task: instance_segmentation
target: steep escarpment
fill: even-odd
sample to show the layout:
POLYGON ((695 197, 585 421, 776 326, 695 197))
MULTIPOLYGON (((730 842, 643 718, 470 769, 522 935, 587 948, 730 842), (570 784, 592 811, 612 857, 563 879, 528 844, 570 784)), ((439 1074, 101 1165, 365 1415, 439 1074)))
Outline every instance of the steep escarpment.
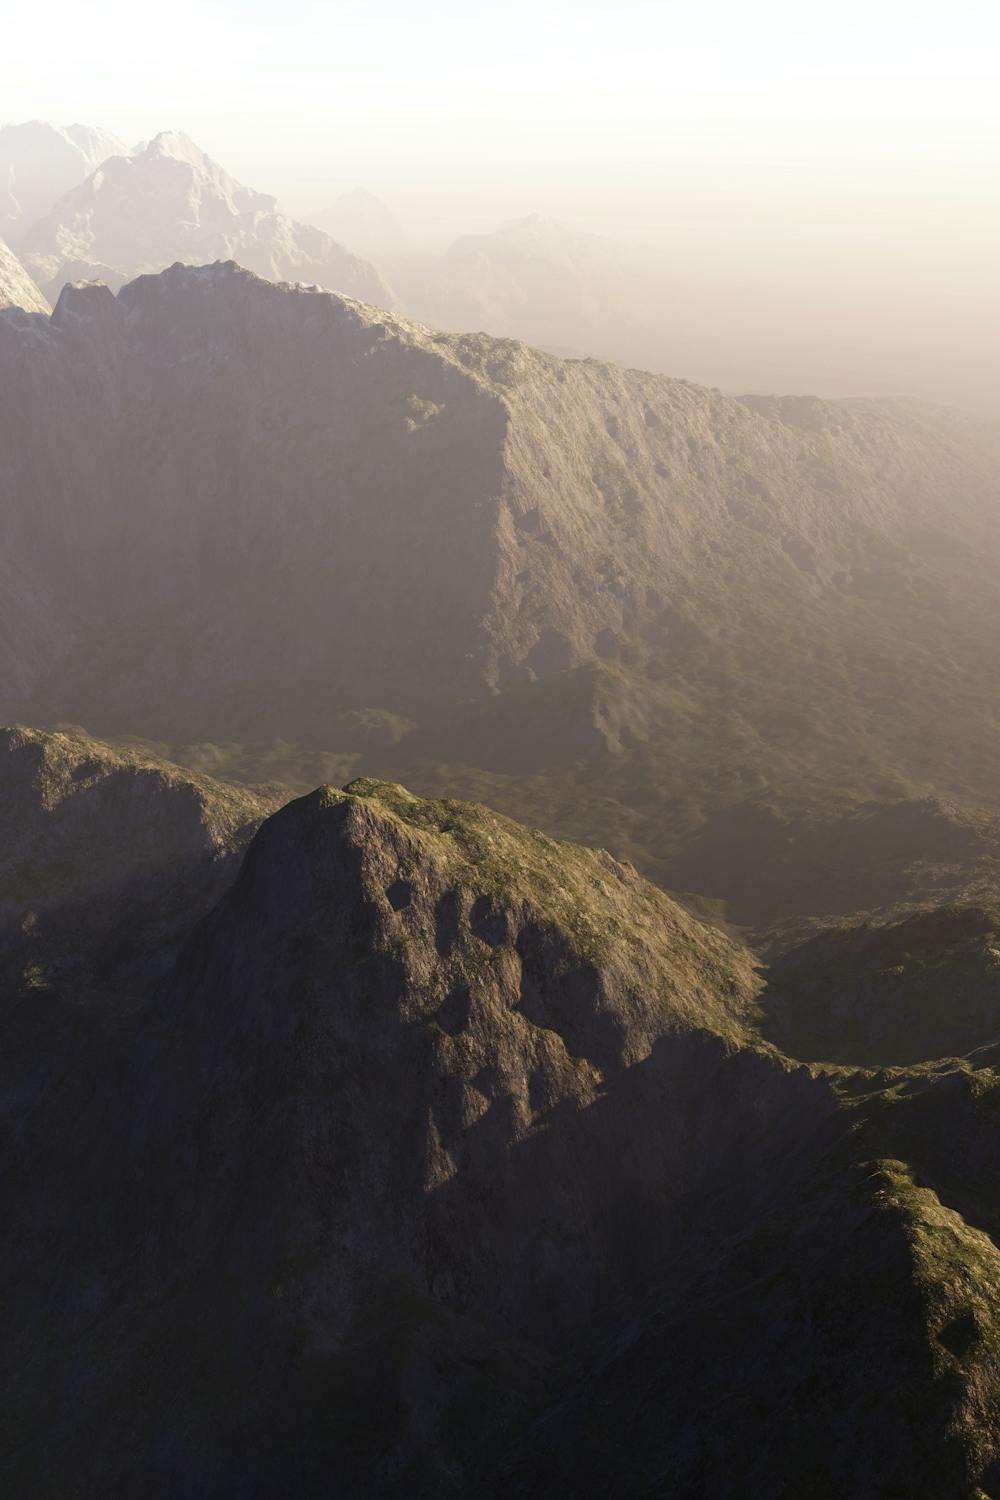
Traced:
POLYGON ((24 622, 4 644, 8 667, 0 691, 6 714, 39 722, 73 719, 105 733, 258 748, 278 738, 317 753, 355 752, 359 722, 403 725, 387 744, 363 745, 363 766, 431 790, 457 785, 566 835, 610 841, 670 886, 703 890, 755 925, 786 914, 814 845, 847 842, 874 807, 903 823, 934 797, 964 813, 997 804, 993 757, 1000 697, 998 438, 989 425, 906 404, 730 397, 683 382, 585 361, 561 361, 506 340, 441 335, 325 293, 266 284, 231 264, 145 276, 121 290, 68 287, 49 326, 0 326, 4 560, 12 573, 0 609, 24 622), (754 869, 757 834, 767 842, 765 885, 754 869), (738 871, 726 850, 746 846, 738 871))
POLYGON ((353 303, 268 285, 230 266, 141 279, 115 299, 105 288, 66 290, 37 356, 12 340, 5 346, 13 398, 6 419, 22 436, 5 455, 9 545, 45 568, 62 628, 62 658, 36 664, 33 686, 39 700, 74 702, 61 717, 103 722, 121 732, 151 723, 197 736, 228 721, 244 737, 261 731, 320 737, 329 714, 353 705, 427 703, 476 680, 474 658, 495 565, 488 514, 501 485, 504 411, 495 397, 425 342, 353 303), (41 508, 26 503, 43 490, 48 498, 41 508))
POLYGON ((808 784, 812 765, 822 758, 824 779, 880 791, 903 775, 953 787, 990 784, 984 738, 998 663, 979 646, 995 629, 999 598, 982 563, 1000 544, 994 449, 954 418, 885 403, 742 403, 691 385, 586 362, 555 362, 516 349, 502 360, 494 344, 478 351, 484 373, 501 386, 512 414, 507 450, 512 498, 496 614, 497 677, 548 676, 594 662, 624 700, 625 737, 649 746, 663 774, 699 782, 697 747, 716 737, 711 769, 759 792, 758 778, 808 784), (952 706, 947 746, 937 720, 942 695, 952 706))

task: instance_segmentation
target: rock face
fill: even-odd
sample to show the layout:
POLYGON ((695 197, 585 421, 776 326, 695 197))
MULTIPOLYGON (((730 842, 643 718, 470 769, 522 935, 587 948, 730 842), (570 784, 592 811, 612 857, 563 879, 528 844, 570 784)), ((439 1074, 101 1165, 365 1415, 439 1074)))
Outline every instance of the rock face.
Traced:
POLYGON ((0 127, 0 237, 17 244, 35 222, 50 210, 57 200, 80 183, 106 158, 125 149, 113 134, 80 124, 61 128, 40 121, 0 127))
MULTIPOLYGON (((371 711, 415 726, 393 750, 389 768, 432 786, 427 763, 444 758, 493 776, 488 793, 524 810, 526 777, 543 777, 542 805, 592 809, 566 830, 595 837, 612 798, 626 849, 633 836, 667 884, 724 896, 734 883, 727 852, 742 827, 747 903, 788 857, 787 814, 939 796, 994 805, 1000 671, 1000 516, 994 431, 932 409, 891 403, 731 398, 685 383, 585 361, 561 361, 502 340, 439 335, 329 294, 270 285, 230 264, 144 276, 120 291, 68 288, 46 332, 0 326, 0 465, 4 543, 0 693, 6 715, 42 723, 70 719, 106 733, 144 733, 175 742, 289 740, 336 751, 342 724, 371 711), (776 862, 755 873, 760 837, 776 862)), ((165 153, 159 162, 188 181, 188 166, 165 153)))
POLYGON ((0 239, 0 313, 12 311, 49 314, 52 309, 25 269, 5 244, 0 239))
MULTIPOLYGON (((330 1495, 412 1496, 579 1493, 585 1471, 607 1493, 661 1486, 676 1495, 786 1493, 975 1495, 990 1487, 996 1449, 998 1255, 990 1238, 951 1204, 953 1128, 978 1224, 995 1197, 995 1133, 988 1128, 994 1073, 957 1065, 882 1081, 814 1077, 754 1038, 758 980, 751 956, 606 854, 558 844, 477 806, 417 799, 398 786, 369 780, 316 791, 269 817, 211 911, 195 882, 186 934, 165 941, 164 964, 107 962, 116 984, 32 1033, 26 1017, 44 990, 8 983, 4 1002, 18 1042, 5 1091, 0 1244, 5 1490, 62 1497, 330 1495)), ((78 738, 11 731, 1 746, 8 842, 73 891, 86 930, 86 864, 95 870, 93 904, 122 913, 121 888, 142 889, 160 823, 177 830, 176 869, 236 851, 261 806, 168 769, 131 765, 78 738)), ((61 899, 16 876, 23 907, 61 899)), ((6 963, 24 920, 2 935, 6 963)))
POLYGON ((234 258, 267 279, 311 282, 378 305, 391 306, 392 295, 372 266, 345 250, 322 231, 295 222, 279 211, 275 199, 238 183, 182 133, 165 131, 132 153, 112 156, 51 208, 22 239, 22 253, 32 273, 55 301, 65 281, 99 279, 116 288, 138 273, 159 270, 175 261, 194 263, 234 258))

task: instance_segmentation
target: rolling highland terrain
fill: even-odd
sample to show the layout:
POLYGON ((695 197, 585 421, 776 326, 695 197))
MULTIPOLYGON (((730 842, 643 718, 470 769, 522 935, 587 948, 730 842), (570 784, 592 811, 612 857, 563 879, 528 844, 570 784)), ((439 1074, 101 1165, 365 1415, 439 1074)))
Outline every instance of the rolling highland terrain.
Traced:
MULTIPOLYGON (((54 1500, 653 1496, 1000 1500, 1000 427, 919 402, 744 395, 403 318, 374 268, 238 183, 176 133, 91 163, 81 137, 40 126, 52 172, 26 193, 23 137, 0 130, 16 252, 0 245, 0 743, 0 1494, 54 1500)), ((371 203, 354 197, 339 214, 391 235, 371 203)), ((475 293, 478 249, 458 258, 475 293)))

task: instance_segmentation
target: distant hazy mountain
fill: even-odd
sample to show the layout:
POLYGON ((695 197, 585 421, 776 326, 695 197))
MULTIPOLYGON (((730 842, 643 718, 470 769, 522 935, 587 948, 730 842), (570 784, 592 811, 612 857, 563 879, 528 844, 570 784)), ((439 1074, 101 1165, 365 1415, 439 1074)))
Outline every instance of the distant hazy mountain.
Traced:
POLYGON ((378 260, 384 257, 393 257, 406 248, 406 237, 402 226, 390 208, 379 198, 362 187, 342 195, 326 210, 316 217, 317 224, 355 253, 378 260))
POLYGON ((66 280, 100 279, 116 287, 137 273, 159 270, 174 262, 195 263, 234 258, 268 279, 311 282, 381 306, 392 302, 391 294, 374 267, 350 253, 317 228, 295 222, 279 211, 275 199, 244 186, 219 167, 184 134, 167 132, 138 148, 133 154, 112 156, 54 207, 23 239, 22 256, 37 281, 55 298, 66 280))
POLYGON ((60 128, 41 121, 32 121, 0 128, 0 236, 16 246, 34 223, 51 209, 57 200, 80 183, 107 157, 125 150, 121 142, 110 133, 87 126, 75 125, 60 128))
POLYGON ((515 337, 546 348, 606 355, 628 347, 634 331, 641 291, 637 283, 638 270, 633 253, 604 237, 582 233, 538 213, 507 223, 493 233, 460 237, 438 261, 417 274, 407 286, 407 305, 426 321, 458 331, 481 330, 500 336, 515 337))
POLYGON ((50 306, 23 266, 7 245, 0 239, 0 311, 12 308, 34 313, 50 313, 50 306))

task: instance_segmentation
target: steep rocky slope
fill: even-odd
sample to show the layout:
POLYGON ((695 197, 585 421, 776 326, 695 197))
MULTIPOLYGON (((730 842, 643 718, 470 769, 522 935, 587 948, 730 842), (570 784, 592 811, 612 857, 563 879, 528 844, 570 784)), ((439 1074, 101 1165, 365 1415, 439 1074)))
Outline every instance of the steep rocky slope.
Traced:
POLYGON ((131 154, 114 154, 61 199, 21 238, 21 253, 33 275, 55 301, 65 281, 97 278, 117 288, 130 277, 181 261, 192 263, 234 258, 267 279, 310 282, 387 307, 393 296, 371 264, 350 253, 320 230, 295 222, 279 211, 276 200, 236 181, 181 132, 163 132, 131 154))
POLYGON ((40 313, 48 315, 51 311, 50 306, 23 266, 4 242, 0 239, 0 313, 12 310, 30 313, 40 313))
POLYGON ((229 264, 141 278, 121 291, 67 289, 46 332, 0 328, 0 370, 4 555, 17 580, 17 635, 4 641, 3 711, 38 723, 69 718, 106 733, 148 734, 175 743, 293 741, 319 751, 368 750, 347 723, 401 723, 408 732, 368 761, 427 788, 461 786, 559 830, 633 849, 665 883, 726 898, 739 887, 741 920, 771 921, 784 896, 753 910, 801 827, 810 849, 846 825, 845 846, 874 807, 923 824, 929 794, 965 815, 996 802, 995 759, 1000 678, 998 441, 992 429, 941 411, 885 402, 746 399, 588 361, 562 361, 486 336, 445 337, 331 295, 268 285, 229 264), (761 838, 770 856, 762 876, 755 868, 761 838), (729 851, 743 839, 735 880, 729 851))
MULTIPOLYGON (((188 934, 160 971, 132 969, 133 1007, 93 1044, 94 1006, 80 1006, 75 1033, 37 1036, 7 1089, 0 1225, 3 1415, 0 1473, 8 1492, 90 1500, 100 1496, 366 1495, 645 1494, 957 1495, 996 1493, 998 1364, 993 1057, 894 1074, 814 1075, 754 1039, 758 982, 751 956, 605 854, 562 845, 475 806, 417 799, 398 786, 367 780, 311 793, 268 818, 212 911, 193 899, 188 934), (23 1088, 46 1058, 43 1093, 23 1088)), ((13 732, 1 748, 15 845, 60 870, 145 869, 157 822, 189 806, 179 859, 237 845, 260 810, 179 772, 127 764, 85 741, 13 732)), ((98 877, 93 901, 105 909, 119 902, 98 877)), ((33 995, 7 991, 8 1018, 33 995)))

